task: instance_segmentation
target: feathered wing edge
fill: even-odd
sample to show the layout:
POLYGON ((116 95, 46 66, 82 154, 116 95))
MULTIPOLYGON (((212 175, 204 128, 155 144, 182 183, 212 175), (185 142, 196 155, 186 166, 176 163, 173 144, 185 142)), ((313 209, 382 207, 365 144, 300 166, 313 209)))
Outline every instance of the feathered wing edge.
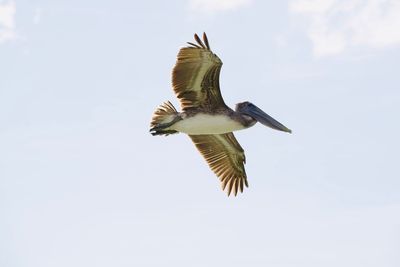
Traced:
POLYGON ((201 48, 206 49, 211 51, 211 50, 206 33, 204 31, 203 34, 203 41, 200 38, 195 32, 194 37, 194 38, 197 43, 198 44, 195 44, 191 42, 187 42, 188 44, 197 48, 201 48), (204 41, 204 43, 202 42, 204 41))
POLYGON ((236 196, 239 190, 243 193, 244 186, 248 187, 247 177, 244 166, 245 162, 245 155, 242 148, 232 133, 225 133, 227 134, 209 135, 189 135, 195 145, 207 162, 212 171, 218 176, 221 182, 222 190, 228 189, 227 190, 228 197, 232 193, 236 196))

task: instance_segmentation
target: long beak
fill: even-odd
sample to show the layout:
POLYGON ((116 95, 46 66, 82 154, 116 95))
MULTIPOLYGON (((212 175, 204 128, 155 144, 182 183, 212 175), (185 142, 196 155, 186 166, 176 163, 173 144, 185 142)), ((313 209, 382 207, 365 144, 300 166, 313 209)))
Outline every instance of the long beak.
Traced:
POLYGON ((292 133, 292 131, 276 120, 270 116, 253 104, 252 105, 248 107, 244 113, 252 117, 264 125, 277 130, 286 132, 291 133, 292 133))

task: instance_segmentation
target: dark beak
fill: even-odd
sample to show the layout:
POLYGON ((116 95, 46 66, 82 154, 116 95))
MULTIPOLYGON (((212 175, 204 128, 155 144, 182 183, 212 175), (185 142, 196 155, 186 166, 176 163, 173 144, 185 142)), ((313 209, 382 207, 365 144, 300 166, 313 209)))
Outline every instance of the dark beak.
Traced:
POLYGON ((291 133, 292 131, 276 120, 270 116, 253 104, 252 104, 246 108, 243 112, 245 114, 252 117, 253 118, 264 125, 277 130, 286 132, 291 133))

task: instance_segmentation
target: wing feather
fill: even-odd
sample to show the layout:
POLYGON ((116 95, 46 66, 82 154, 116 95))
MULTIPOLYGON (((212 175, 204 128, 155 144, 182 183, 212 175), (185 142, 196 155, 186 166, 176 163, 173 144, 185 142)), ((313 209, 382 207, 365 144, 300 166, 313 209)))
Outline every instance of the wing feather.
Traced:
POLYGON ((202 108, 203 110, 212 111, 221 107, 226 108, 226 106, 221 95, 219 84, 219 78, 222 62, 210 49, 209 43, 206 35, 204 32, 203 37, 204 43, 196 33, 194 38, 197 44, 189 42, 187 43, 191 46, 187 47, 181 48, 178 54, 176 63, 173 69, 172 76, 172 83, 174 91, 181 104, 182 109, 185 110, 192 108, 202 108))
POLYGON ((243 192, 243 184, 248 188, 247 178, 244 166, 245 160, 245 155, 242 148, 232 133, 225 133, 227 134, 209 135, 189 135, 195 145, 207 162, 209 166, 220 179, 222 188, 223 190, 227 189, 228 196, 232 193, 236 196, 238 191, 243 192))
POLYGON ((194 34, 194 37, 197 43, 200 44, 201 47, 205 49, 206 49, 206 47, 203 43, 202 41, 197 34, 194 34))
POLYGON ((210 50, 211 50, 208 40, 207 35, 206 36, 205 32, 203 32, 203 39, 207 49, 210 50))

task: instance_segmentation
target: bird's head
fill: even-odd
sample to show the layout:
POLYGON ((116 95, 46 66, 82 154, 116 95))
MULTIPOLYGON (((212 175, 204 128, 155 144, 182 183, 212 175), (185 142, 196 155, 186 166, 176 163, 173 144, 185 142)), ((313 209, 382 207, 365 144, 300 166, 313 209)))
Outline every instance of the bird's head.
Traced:
POLYGON ((254 119, 264 125, 277 130, 286 132, 291 133, 292 131, 276 120, 267 114, 259 108, 253 104, 247 101, 246 102, 238 103, 236 106, 236 112, 252 117, 254 119))

